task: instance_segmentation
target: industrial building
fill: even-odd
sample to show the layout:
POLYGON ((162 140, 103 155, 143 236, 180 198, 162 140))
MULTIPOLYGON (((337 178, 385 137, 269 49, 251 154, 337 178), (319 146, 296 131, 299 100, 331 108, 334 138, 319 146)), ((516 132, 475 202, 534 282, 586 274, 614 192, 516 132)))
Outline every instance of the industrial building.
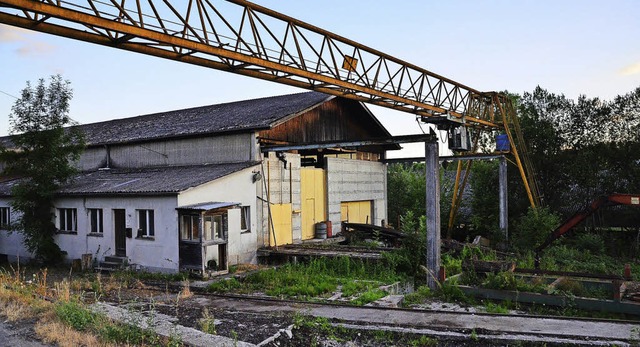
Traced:
MULTIPOLYGON (((386 150, 400 148, 394 144, 340 146, 347 141, 388 138, 390 134, 361 102, 314 92, 241 101, 152 114, 79 126, 85 134, 87 147, 77 164, 79 174, 59 191, 55 204, 56 241, 71 261, 89 253, 97 263, 117 259, 139 269, 167 272, 193 270, 205 273, 225 270, 232 264, 257 262, 256 250, 262 247, 302 242, 313 238, 316 224, 324 221, 335 234, 342 221, 382 224, 386 217, 386 166, 382 163, 386 150)), ((0 253, 11 259, 31 257, 22 244, 22 234, 0 231, 0 253)), ((0 183, 0 206, 5 224, 17 216, 10 208, 11 188, 19 178, 5 178, 0 183)))

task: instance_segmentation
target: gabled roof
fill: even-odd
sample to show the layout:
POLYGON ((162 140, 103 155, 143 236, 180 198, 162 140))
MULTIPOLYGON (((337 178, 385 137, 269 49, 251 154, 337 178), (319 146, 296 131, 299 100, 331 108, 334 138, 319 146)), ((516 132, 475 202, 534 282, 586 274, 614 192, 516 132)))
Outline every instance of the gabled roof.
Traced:
MULTIPOLYGON (((187 190, 258 164, 254 162, 242 162, 211 165, 182 166, 135 169, 118 169, 102 170, 80 173, 73 178, 70 184, 63 187, 57 192, 62 195, 171 195, 187 190)), ((11 188, 20 180, 16 179, 0 182, 0 196, 11 196, 11 188)))
POLYGON ((115 143, 136 142, 154 139, 184 137, 196 135, 268 129, 283 119, 303 112, 333 98, 332 96, 316 92, 301 93, 219 104, 158 113, 83 125, 78 126, 84 131, 87 145, 99 145, 115 143))

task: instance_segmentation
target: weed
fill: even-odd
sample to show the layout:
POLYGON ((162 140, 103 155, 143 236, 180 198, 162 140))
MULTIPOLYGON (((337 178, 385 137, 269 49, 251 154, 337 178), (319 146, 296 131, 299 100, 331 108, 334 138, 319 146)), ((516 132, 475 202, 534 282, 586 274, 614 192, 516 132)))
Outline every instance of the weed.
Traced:
POLYGON ((352 296, 363 291, 369 290, 380 285, 380 282, 363 281, 353 280, 355 281, 350 281, 342 285, 341 289, 343 296, 348 297, 352 296))
POLYGON ((78 331, 85 331, 93 325, 96 321, 96 315, 82 306, 78 302, 72 301, 65 302, 61 302, 56 305, 55 310, 56 314, 61 321, 78 331))
POLYGON ((456 281, 445 281, 440 287, 436 294, 440 297, 446 301, 453 301, 465 303, 472 303, 472 299, 466 296, 462 291, 457 285, 456 281))
POLYGON ((178 293, 179 298, 184 299, 189 298, 194 295, 193 294, 191 291, 190 287, 190 283, 189 280, 185 280, 184 282, 183 280, 183 285, 181 290, 179 294, 178 293))
POLYGON ((231 330, 231 332, 230 333, 232 338, 234 342, 234 346, 237 346, 238 340, 238 334, 235 330, 231 330))
POLYGON ((64 281, 54 283, 55 292, 58 300, 66 302, 70 301, 71 297, 71 291, 69 282, 65 279, 62 280, 64 281))
POLYGON ((374 288, 367 291, 360 295, 358 298, 351 301, 352 304, 360 306, 370 303, 379 299, 387 295, 387 292, 384 291, 378 288, 374 288))
POLYGON ((503 314, 507 314, 509 313, 509 309, 501 304, 497 304, 492 302, 487 302, 485 305, 486 312, 489 313, 503 314))
POLYGON ((470 336, 470 339, 474 341, 478 341, 479 339, 479 338, 475 329, 476 328, 472 329, 470 336))
POLYGON ((438 340, 424 335, 423 335, 416 339, 414 339, 409 341, 408 345, 414 347, 424 347, 437 346, 438 344, 438 340))
POLYGON ((200 330, 208 334, 215 335, 217 335, 216 328, 215 320, 213 316, 209 312, 208 308, 205 307, 203 311, 202 317, 199 321, 200 330))
POLYGON ((420 304, 424 302, 428 298, 433 297, 433 294, 429 287, 425 286, 420 286, 415 292, 405 295, 403 302, 403 306, 407 307, 416 304, 420 304))

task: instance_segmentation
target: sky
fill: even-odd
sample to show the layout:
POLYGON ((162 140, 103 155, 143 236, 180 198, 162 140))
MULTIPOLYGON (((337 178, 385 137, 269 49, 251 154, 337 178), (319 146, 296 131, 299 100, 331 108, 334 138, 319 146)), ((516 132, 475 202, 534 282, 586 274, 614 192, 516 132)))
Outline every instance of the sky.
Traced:
MULTIPOLYGON (((258 4, 314 25, 411 63, 480 91, 508 91, 516 93, 531 91, 537 86, 574 98, 583 95, 609 100, 640 87, 640 0, 595 1, 591 0, 466 0, 355 1, 333 0, 254 0, 258 4)), ((26 84, 58 73, 70 81, 74 92, 70 114, 73 119, 82 124, 185 108, 304 91, 296 88, 224 72, 7 26, 0 24, 0 136, 9 134, 9 115, 13 104, 26 84)), ((413 115, 375 106, 368 106, 393 135, 416 134, 422 132, 413 115)), ((406 156, 419 155, 421 145, 404 145, 406 156)))

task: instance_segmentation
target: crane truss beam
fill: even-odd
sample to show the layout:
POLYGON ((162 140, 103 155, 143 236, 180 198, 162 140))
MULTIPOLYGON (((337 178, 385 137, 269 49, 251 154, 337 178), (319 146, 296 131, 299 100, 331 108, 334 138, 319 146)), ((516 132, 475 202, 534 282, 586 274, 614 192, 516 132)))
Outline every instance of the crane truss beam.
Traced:
POLYGON ((244 0, 184 0, 180 1, 162 0, 0 0, 0 23, 112 47, 254 77, 361 101, 426 117, 446 115, 463 119, 464 125, 504 130, 509 136, 514 157, 523 179, 532 207, 540 204, 533 174, 511 100, 505 95, 493 92, 484 93, 358 43, 319 28, 244 0))
POLYGON ((11 25, 94 43, 255 77, 344 97, 424 116, 448 114, 465 120, 470 125, 489 127, 501 127, 502 118, 493 116, 492 98, 488 95, 363 45, 263 7, 243 0, 187 0, 173 4, 167 0, 0 0, 0 22, 11 25))

